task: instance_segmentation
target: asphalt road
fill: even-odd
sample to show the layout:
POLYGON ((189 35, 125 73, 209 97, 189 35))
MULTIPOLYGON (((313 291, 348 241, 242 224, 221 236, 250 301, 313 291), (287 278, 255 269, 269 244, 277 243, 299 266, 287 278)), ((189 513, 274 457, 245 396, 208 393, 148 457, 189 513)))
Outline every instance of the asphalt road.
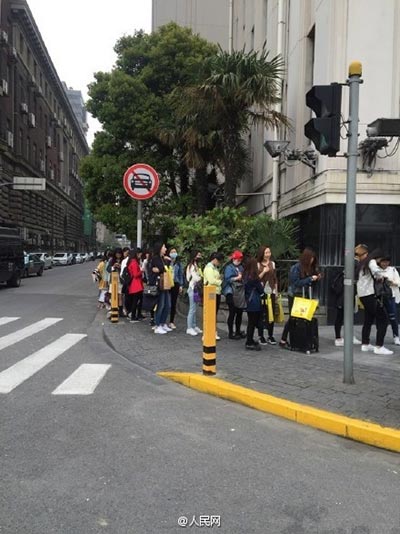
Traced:
POLYGON ((190 390, 157 377, 150 371, 119 356, 103 342, 101 316, 96 313, 96 290, 89 276, 94 263, 47 270, 42 278, 31 277, 18 289, 0 288, 0 474, 0 534, 86 534, 107 532, 111 534, 149 534, 211 531, 229 534, 348 534, 400 534, 400 459, 398 455, 351 442, 190 390))

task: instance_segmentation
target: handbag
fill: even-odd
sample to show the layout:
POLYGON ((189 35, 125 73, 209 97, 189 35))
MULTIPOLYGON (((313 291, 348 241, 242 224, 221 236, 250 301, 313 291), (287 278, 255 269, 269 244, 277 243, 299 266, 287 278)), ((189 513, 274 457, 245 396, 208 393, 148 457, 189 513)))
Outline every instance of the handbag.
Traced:
POLYGON ((241 282, 234 281, 233 283, 232 281, 233 299, 233 303, 235 308, 242 309, 246 308, 245 287, 243 283, 241 282))
POLYGON ((311 295, 312 290, 310 285, 309 290, 309 298, 304 298, 305 291, 302 287, 303 297, 295 297, 290 315, 293 317, 304 319, 311 321, 314 315, 319 303, 318 299, 311 299, 311 295))
POLYGON ((284 313, 283 309, 282 298, 280 294, 276 296, 274 311, 274 321, 277 323, 283 323, 284 321, 284 313))
POLYGON ((166 291, 164 290, 170 290, 172 286, 171 283, 171 278, 168 272, 166 271, 160 274, 160 290, 166 291))
POLYGON ((148 284, 144 286, 143 294, 155 297, 158 296, 159 292, 159 288, 158 285, 150 285, 148 284))

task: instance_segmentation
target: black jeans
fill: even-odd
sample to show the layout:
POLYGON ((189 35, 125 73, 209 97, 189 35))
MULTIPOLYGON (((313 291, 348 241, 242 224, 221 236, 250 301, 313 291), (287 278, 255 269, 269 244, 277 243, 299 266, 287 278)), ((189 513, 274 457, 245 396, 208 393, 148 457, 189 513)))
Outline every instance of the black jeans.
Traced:
POLYGON ((341 330, 344 323, 344 308, 342 307, 337 307, 336 310, 336 317, 334 325, 335 333, 335 338, 337 339, 341 338, 341 330))
POLYGON ((138 317, 141 311, 141 308, 139 311, 138 305, 142 300, 143 291, 135 293, 131 294, 130 293, 131 303, 131 319, 134 320, 138 319, 138 317))
POLYGON ((247 313, 248 319, 247 330, 246 334, 247 334, 246 344, 250 345, 254 344, 254 333, 257 326, 260 320, 261 312, 262 311, 258 311, 252 312, 248 311, 247 313))
POLYGON ((229 311, 227 322, 229 333, 229 335, 233 335, 233 326, 235 322, 235 331, 238 335, 240 333, 242 321, 243 310, 234 306, 233 299, 233 294, 226 294, 226 301, 228 305, 229 311))
MULTIPOLYGON (((289 320, 285 323, 281 339, 281 341, 287 342, 287 340, 289 329, 289 320)), ((289 315, 290 317, 291 310, 293 306, 294 298, 293 296, 288 296, 288 307, 289 315)))
POLYGON ((387 313, 384 307, 380 305, 374 294, 359 298, 364 307, 364 322, 362 330, 362 344, 367 345, 370 343, 370 338, 371 328, 375 320, 377 329, 376 340, 376 346, 383 346, 388 323, 387 313))
POLYGON ((179 295, 180 285, 175 283, 175 284, 171 289, 170 291, 171 295, 171 302, 170 319, 170 323, 174 323, 175 316, 176 314, 176 310, 177 300, 179 295))

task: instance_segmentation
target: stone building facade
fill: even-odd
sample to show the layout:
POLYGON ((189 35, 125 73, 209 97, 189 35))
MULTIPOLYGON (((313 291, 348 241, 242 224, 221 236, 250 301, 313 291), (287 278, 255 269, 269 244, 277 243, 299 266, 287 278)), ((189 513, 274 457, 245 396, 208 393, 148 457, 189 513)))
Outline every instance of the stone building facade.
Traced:
POLYGON ((78 171, 80 159, 89 153, 87 142, 56 71, 28 5, 25 0, 0 0, 0 183, 11 183, 14 176, 41 177, 46 179, 46 191, 15 191, 10 187, 0 187, 0 223, 19 226, 26 250, 39 249, 51 251, 66 249, 83 250, 87 247, 83 232, 83 218, 84 210, 83 187, 78 171))

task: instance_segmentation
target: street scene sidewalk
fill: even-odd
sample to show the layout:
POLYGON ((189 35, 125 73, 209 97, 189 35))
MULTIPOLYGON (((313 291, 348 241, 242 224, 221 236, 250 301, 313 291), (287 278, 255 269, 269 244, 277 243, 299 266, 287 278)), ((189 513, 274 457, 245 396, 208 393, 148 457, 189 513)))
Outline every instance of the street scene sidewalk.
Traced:
MULTIPOLYGON (((244 341, 228 340, 226 323, 218 322, 218 328, 221 338, 217 343, 217 378, 260 392, 339 414, 393 428, 400 429, 400 348, 388 344, 395 352, 390 356, 379 356, 372 353, 362 353, 359 346, 354 346, 354 369, 355 385, 343 384, 343 348, 334 347, 333 326, 320 326, 320 352, 310 355, 294 352, 271 345, 263 346, 260 352, 246 351, 244 341)), ((122 318, 117 324, 110 323, 103 312, 99 312, 98 318, 103 322, 105 339, 114 350, 131 361, 155 372, 164 371, 174 371, 202 373, 202 344, 201 335, 194 337, 186 334, 186 320, 182 315, 177 318, 177 330, 162 336, 153 334, 148 320, 133 324, 122 318)), ((282 327, 276 326, 276 339, 280 338, 282 327)))

